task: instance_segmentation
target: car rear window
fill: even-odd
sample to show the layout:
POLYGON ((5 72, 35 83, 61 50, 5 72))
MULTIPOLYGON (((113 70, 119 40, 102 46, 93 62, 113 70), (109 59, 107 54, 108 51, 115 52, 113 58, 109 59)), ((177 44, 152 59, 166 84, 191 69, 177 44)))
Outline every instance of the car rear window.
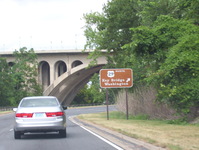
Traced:
POLYGON ((52 98, 45 98, 47 99, 41 98, 43 99, 24 99, 21 104, 20 107, 47 107, 58 106, 58 103, 56 99, 52 98))

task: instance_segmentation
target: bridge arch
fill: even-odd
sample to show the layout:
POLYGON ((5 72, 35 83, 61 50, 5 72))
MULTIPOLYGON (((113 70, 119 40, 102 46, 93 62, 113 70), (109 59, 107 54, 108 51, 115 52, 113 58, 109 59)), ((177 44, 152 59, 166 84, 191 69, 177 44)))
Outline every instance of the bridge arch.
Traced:
POLYGON ((60 60, 61 61, 58 61, 56 62, 54 67, 55 69, 54 68, 55 72, 55 76, 54 74, 55 78, 56 79, 64 73, 67 72, 67 66, 65 62, 60 60))
POLYGON ((77 61, 73 61, 72 65, 71 63, 71 68, 77 67, 78 66, 82 64, 83 64, 83 62, 79 60, 75 60, 77 61))
POLYGON ((42 85, 43 89, 46 89, 50 84, 50 66, 48 62, 46 61, 41 61, 39 64, 38 68, 39 76, 39 81, 42 85))
POLYGON ((94 74, 95 73, 99 72, 99 70, 106 64, 99 64, 95 66, 88 68, 88 64, 82 64, 72 69, 71 70, 71 71, 66 72, 59 77, 44 91, 43 95, 50 95, 55 96, 59 99, 62 104, 69 105, 72 101, 81 88, 83 88, 85 84, 87 84, 89 80, 94 74))

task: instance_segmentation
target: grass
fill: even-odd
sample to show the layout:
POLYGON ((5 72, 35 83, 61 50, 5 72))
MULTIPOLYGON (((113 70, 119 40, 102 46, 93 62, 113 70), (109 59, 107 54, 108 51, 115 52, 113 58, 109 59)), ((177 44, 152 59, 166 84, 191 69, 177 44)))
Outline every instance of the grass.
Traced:
POLYGON ((108 121, 106 118, 106 113, 90 114, 84 114, 79 116, 80 119, 86 120, 121 133, 134 138, 159 146, 164 147, 170 150, 199 150, 199 125, 181 124, 172 124, 168 121, 154 120, 150 120, 149 121, 148 116, 144 115, 136 116, 137 117, 129 116, 129 120, 126 120, 126 115, 119 112, 110 112, 110 117, 108 121))

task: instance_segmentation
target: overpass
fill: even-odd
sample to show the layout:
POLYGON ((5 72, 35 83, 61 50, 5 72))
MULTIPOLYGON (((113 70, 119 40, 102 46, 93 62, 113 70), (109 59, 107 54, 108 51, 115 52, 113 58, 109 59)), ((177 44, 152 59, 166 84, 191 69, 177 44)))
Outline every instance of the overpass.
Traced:
MULTIPOLYGON (((92 60, 88 59, 88 57, 89 53, 93 51, 91 50, 87 50, 83 53, 82 50, 48 50, 50 51, 44 50, 46 51, 43 50, 34 52, 37 54, 38 60, 38 82, 42 85, 43 89, 43 95, 55 96, 59 99, 61 103, 65 105, 69 105, 72 101, 81 88, 83 88, 86 83, 87 85, 87 83, 94 73, 96 73, 107 63, 106 58, 105 56, 97 58, 97 63, 96 65, 92 67, 88 67, 90 63, 92 60)), ((14 52, 0 52, 0 57, 5 57, 8 63, 11 64, 13 63, 15 59, 12 54, 14 52)), ((103 51, 101 52, 105 52, 107 51, 103 51)))

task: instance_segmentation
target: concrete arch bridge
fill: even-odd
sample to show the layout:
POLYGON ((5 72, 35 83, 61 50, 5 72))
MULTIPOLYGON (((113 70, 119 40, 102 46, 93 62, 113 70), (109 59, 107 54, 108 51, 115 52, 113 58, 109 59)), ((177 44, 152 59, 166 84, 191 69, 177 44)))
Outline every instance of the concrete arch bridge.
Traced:
MULTIPOLYGON (((46 51, 35 51, 38 57, 38 80, 41 85, 42 85, 43 89, 43 95, 55 96, 59 99, 61 103, 65 105, 69 105, 72 101, 81 88, 85 87, 84 86, 89 80, 93 75, 95 73, 99 72, 100 69, 107 63, 105 55, 104 57, 102 57, 98 58, 97 63, 95 66, 88 68, 89 64, 91 60, 89 59, 88 58, 89 53, 93 51, 88 50, 84 52, 81 51, 83 50, 54 50, 49 51, 45 50, 46 51)), ((14 59, 15 59, 12 54, 12 52, 0 52, 0 57, 4 57, 6 58, 8 63, 13 63, 14 59)))

